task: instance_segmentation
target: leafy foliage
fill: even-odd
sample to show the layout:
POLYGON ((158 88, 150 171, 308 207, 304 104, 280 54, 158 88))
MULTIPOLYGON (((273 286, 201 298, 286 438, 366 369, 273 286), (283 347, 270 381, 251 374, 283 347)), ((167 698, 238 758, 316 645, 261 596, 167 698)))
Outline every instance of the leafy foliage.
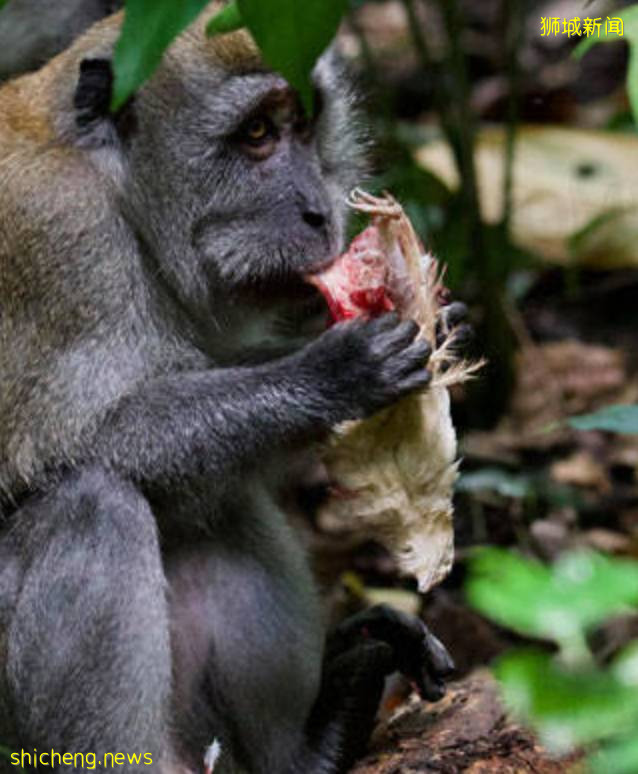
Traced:
POLYGON ((243 27, 243 21, 239 7, 236 1, 232 1, 210 20, 205 30, 209 36, 228 33, 243 27))
POLYGON ((602 750, 591 759, 591 769, 594 774, 634 774, 638 769, 638 739, 631 739, 628 741, 617 743, 602 750))
POLYGON ((594 626, 613 614, 638 605, 638 566, 635 562, 612 559, 589 551, 565 555, 551 568, 504 551, 491 548, 481 552, 472 560, 468 596, 477 609, 500 623, 530 636, 553 640, 560 646, 556 654, 537 649, 520 649, 509 653, 497 663, 495 670, 508 704, 524 720, 534 725, 544 744, 557 752, 565 752, 577 746, 599 745, 598 752, 590 758, 590 769, 598 774, 624 774, 637 771, 638 745, 635 730, 638 726, 638 642, 627 647, 606 670, 596 666, 587 645, 587 634, 594 626))
POLYGON ((183 0, 179 3, 172 0, 128 0, 121 35, 116 45, 113 62, 115 78, 111 108, 114 112, 122 107, 143 82, 151 75, 158 65, 165 50, 175 37, 193 21, 205 6, 209 0, 183 0))
MULTIPOLYGON (((233 0, 210 21, 207 27, 208 34, 224 34, 245 25, 252 34, 269 66, 283 75, 290 84, 298 90, 307 111, 311 113, 314 106, 310 75, 318 58, 334 36, 347 5, 347 0, 307 0, 303 3, 293 0, 233 0)), ((127 0, 125 19, 121 35, 116 46, 114 61, 115 79, 112 109, 118 110, 153 72, 158 65, 165 50, 179 33, 192 22, 205 7, 210 0, 184 0, 178 3, 173 0, 127 0)))
POLYGON ((616 736, 619 731, 629 732, 638 720, 638 693, 635 686, 618 680, 612 670, 603 671, 594 667, 577 670, 566 670, 551 654, 535 649, 514 651, 501 659, 496 669, 496 674, 503 686, 506 701, 519 716, 535 719, 535 725, 544 743, 557 752, 566 752, 575 747, 588 743, 593 739, 607 739, 616 736))
POLYGON ((576 430, 601 430, 623 434, 638 434, 638 405, 613 405, 591 414, 572 417, 568 420, 568 424, 576 430))
POLYGON ((243 20, 259 46, 268 65, 283 75, 290 84, 298 90, 308 114, 313 113, 313 95, 309 77, 316 61, 334 36, 347 5, 347 0, 306 0, 302 3, 297 0, 269 0, 268 4, 261 0, 237 0, 243 20))
POLYGON ((468 590, 469 597, 474 606, 500 623, 532 636, 539 636, 554 640, 566 648, 581 640, 582 634, 614 613, 620 612, 631 604, 638 604, 638 563, 613 560, 599 554, 584 552, 565 555, 551 569, 536 561, 524 561, 509 552, 490 548, 480 553, 473 563, 474 579, 468 590))

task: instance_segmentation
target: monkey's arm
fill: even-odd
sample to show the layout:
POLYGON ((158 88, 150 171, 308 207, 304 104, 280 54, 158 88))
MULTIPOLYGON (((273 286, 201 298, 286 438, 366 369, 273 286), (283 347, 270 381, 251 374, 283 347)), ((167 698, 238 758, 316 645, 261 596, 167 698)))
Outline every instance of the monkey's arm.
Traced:
POLYGON ((423 366, 430 352, 426 343, 414 341, 417 330, 415 323, 400 323, 395 315, 388 315, 372 322, 353 322, 336 326, 295 354, 257 367, 224 369, 171 375, 142 386, 137 392, 121 399, 109 412, 93 440, 92 458, 122 475, 151 486, 203 473, 223 481, 281 449, 320 436, 337 422, 370 414, 429 383, 429 374, 423 366))

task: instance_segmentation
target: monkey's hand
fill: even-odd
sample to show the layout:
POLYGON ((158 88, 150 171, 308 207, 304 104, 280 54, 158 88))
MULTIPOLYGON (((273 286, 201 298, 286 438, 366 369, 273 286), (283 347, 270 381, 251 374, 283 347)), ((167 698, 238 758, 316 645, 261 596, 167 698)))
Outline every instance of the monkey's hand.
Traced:
POLYGON ((436 332, 437 346, 442 346, 450 333, 451 339, 449 345, 455 352, 459 353, 464 350, 471 343, 474 336, 474 331, 472 325, 468 323, 469 312, 467 307, 464 303, 456 301, 447 301, 442 304, 436 327, 436 332))
POLYGON ((432 701, 440 699, 445 693, 444 679, 454 671, 454 664, 445 647, 420 619, 397 610, 387 605, 376 605, 345 620, 330 637, 327 649, 327 658, 340 658, 337 654, 348 651, 365 643, 381 642, 390 647, 392 655, 386 664, 386 672, 398 671, 409 680, 422 698, 432 701))
POLYGON ((384 688, 385 678, 394 672, 400 672, 410 680, 424 698, 433 701, 441 698, 445 690, 443 680, 453 670, 453 663, 445 648, 420 620, 384 605, 378 605, 348 619, 339 626, 327 642, 321 690, 309 721, 310 738, 320 736, 321 730, 337 724, 340 741, 336 770, 340 774, 348 771, 356 759, 364 753, 373 728, 384 688))
POLYGON ((314 371, 316 386, 329 405, 329 411, 335 422, 366 417, 396 402, 406 395, 425 388, 431 380, 431 373, 425 368, 432 350, 426 341, 416 339, 420 327, 414 321, 401 321, 397 314, 391 313, 371 320, 359 319, 336 324, 302 351, 305 365, 314 371))

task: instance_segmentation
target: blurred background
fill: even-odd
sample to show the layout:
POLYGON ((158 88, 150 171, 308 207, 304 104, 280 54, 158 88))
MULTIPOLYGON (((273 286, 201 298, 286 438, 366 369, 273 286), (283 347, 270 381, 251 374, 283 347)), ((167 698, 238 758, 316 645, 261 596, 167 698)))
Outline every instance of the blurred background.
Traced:
POLYGON ((418 608, 454 654, 461 676, 491 662, 515 645, 552 642, 558 653, 536 670, 519 653, 495 663, 508 696, 551 748, 564 752, 598 739, 621 757, 596 759, 599 772, 638 772, 638 714, 635 701, 629 715, 601 709, 600 696, 615 696, 614 668, 632 653, 636 694, 638 510, 638 166, 638 7, 633 3, 574 0, 370 0, 352 3, 340 44, 367 96, 364 105, 375 133, 373 190, 388 189, 400 199, 428 248, 448 266, 447 281, 455 296, 469 304, 475 329, 474 352, 490 361, 478 380, 454 393, 454 416, 460 436, 463 462, 456 498, 456 566, 451 576, 423 600, 414 599, 411 583, 397 579, 391 559, 373 545, 355 546, 341 566, 351 590, 418 608), (612 558, 601 576, 592 566, 561 601, 565 568, 591 550, 612 558), (545 622, 555 614, 568 626, 573 610, 590 606, 595 593, 603 597, 598 614, 577 616, 578 647, 545 622), (488 545, 516 551, 511 567, 500 552, 475 559, 475 548, 488 545), (595 699, 584 693, 598 678, 611 678, 595 699), (620 601, 612 571, 620 571, 620 586, 632 594, 620 601), (518 670, 516 683, 505 674, 508 663, 518 670), (578 725, 587 714, 598 721, 578 725))

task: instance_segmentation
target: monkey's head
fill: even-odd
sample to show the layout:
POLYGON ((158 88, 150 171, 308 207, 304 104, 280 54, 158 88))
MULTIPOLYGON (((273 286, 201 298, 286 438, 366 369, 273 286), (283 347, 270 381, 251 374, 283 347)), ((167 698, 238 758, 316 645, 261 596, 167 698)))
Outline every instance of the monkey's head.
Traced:
POLYGON ((293 303, 306 294, 301 278, 331 261, 343 248, 346 192, 358 181, 362 171, 362 143, 352 113, 352 99, 332 51, 319 60, 313 76, 316 108, 314 115, 305 113, 298 95, 281 76, 266 69, 250 36, 244 30, 212 39, 205 36, 204 24, 219 7, 214 3, 168 50, 159 69, 118 116, 109 115, 108 106, 112 82, 109 51, 117 32, 117 19, 100 24, 76 46, 74 110, 64 129, 118 187, 122 211, 142 245, 150 270, 155 271, 199 320, 221 328, 246 316, 251 309, 293 303))

